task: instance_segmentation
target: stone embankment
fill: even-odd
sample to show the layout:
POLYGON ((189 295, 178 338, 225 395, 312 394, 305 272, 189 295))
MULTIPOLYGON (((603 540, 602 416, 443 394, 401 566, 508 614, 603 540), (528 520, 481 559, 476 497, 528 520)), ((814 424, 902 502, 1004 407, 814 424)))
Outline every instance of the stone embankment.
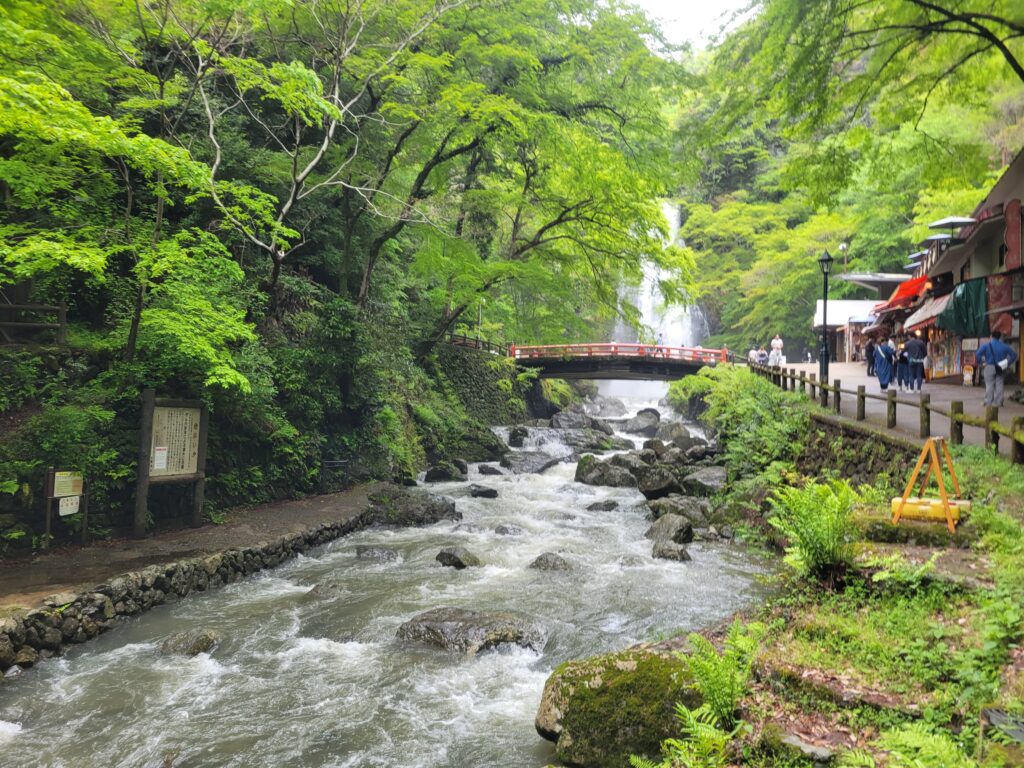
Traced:
POLYGON ((9 676, 42 660, 58 655, 69 646, 85 642, 115 627, 119 621, 139 614, 163 603, 232 583, 355 531, 370 526, 423 526, 447 519, 462 519, 450 500, 430 495, 413 493, 396 486, 387 486, 370 496, 368 509, 345 521, 322 524, 249 547, 233 548, 217 553, 180 560, 125 573, 83 592, 58 594, 46 599, 41 608, 0 620, 0 671, 9 676))

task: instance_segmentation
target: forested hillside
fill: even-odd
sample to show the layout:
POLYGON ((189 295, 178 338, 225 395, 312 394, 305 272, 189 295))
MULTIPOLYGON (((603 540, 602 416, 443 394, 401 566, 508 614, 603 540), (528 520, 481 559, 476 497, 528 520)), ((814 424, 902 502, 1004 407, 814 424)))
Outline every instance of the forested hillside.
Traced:
MULTIPOLYGON (((743 350, 780 332, 794 351, 812 339, 810 323, 822 283, 815 259, 827 248, 839 262, 838 271, 900 271, 927 231, 926 223, 948 215, 969 215, 1000 172, 1024 144, 1024 71, 1020 66, 1022 21, 1019 3, 924 2, 917 0, 764 0, 751 20, 737 28, 700 62, 698 77, 678 118, 684 153, 699 180, 685 186, 682 196, 685 221, 682 233, 697 262, 701 301, 710 318, 714 340, 743 350), (849 247, 845 257, 838 248, 844 241, 849 247)), ((831 296, 874 298, 865 291, 833 279, 831 296)))
POLYGON ((467 429, 468 416, 431 360, 438 341, 449 331, 467 328, 503 342, 587 338, 589 330, 635 310, 618 304, 618 285, 638 279, 644 258, 666 267, 665 296, 678 301, 686 291, 688 261, 677 249, 663 248, 659 200, 674 187, 665 107, 684 79, 645 17, 631 8, 595 2, 373 0, 369 2, 165 0, 126 2, 11 0, 0 9, 0 288, 13 302, 69 306, 68 346, 57 348, 40 336, 2 352, 4 436, 0 452, 1 488, 31 504, 47 464, 73 464, 90 474, 98 506, 123 507, 131 493, 140 389, 206 399, 211 407, 211 506, 296 494, 314 489, 320 459, 351 457, 370 475, 410 476, 428 451, 467 429))

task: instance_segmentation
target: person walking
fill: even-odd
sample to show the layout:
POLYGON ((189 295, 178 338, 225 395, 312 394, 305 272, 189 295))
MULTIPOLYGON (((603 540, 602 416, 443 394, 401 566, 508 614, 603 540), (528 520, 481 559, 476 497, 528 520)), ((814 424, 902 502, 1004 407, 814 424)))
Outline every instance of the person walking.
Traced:
POLYGON ((895 348, 888 339, 879 343, 875 349, 875 371, 882 392, 886 392, 893 378, 895 355, 895 348))
POLYGON ((867 376, 875 376, 875 362, 874 355, 876 346, 873 339, 869 339, 865 348, 865 357, 867 364, 867 376))
POLYGON ((759 350, 757 354, 757 362, 762 365, 768 364, 769 360, 769 355, 763 346, 759 350))
POLYGON ((896 378, 899 392, 903 392, 905 388, 909 391, 909 369, 910 367, 909 356, 906 350, 905 343, 900 343, 896 351, 896 378))
POLYGON ((782 365, 783 360, 782 356, 783 346, 783 342, 780 336, 776 333, 770 344, 771 350, 768 363, 773 367, 782 365))
POLYGON ((909 380, 908 389, 911 391, 915 390, 920 393, 923 385, 925 360, 927 357, 927 347, 923 340, 915 335, 906 342, 905 347, 909 360, 909 380))
POLYGON ((982 368, 985 385, 985 392, 984 405, 1002 407, 1004 398, 1004 382, 1006 371, 1017 359, 1016 353, 1006 344, 1002 340, 1002 334, 998 331, 992 331, 990 341, 980 347, 976 355, 977 364, 982 368))

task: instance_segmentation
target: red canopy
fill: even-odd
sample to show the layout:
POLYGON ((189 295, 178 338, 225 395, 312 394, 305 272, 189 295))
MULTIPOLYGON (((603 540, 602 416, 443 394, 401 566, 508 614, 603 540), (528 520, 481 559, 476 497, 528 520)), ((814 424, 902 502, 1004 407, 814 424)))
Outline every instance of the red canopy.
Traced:
POLYGON ((916 302, 922 291, 928 279, 927 274, 908 280, 899 284, 887 302, 880 304, 876 307, 876 312, 886 311, 892 309, 906 307, 916 302))

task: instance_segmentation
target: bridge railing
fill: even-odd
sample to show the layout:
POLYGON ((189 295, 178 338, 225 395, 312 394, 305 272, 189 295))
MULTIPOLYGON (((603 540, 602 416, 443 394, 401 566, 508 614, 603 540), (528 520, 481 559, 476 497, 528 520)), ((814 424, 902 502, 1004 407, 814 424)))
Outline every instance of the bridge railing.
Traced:
POLYGON ((502 356, 511 356, 510 346, 492 342, 478 337, 472 337, 461 334, 451 333, 447 335, 447 340, 454 345, 478 349, 502 356))
POLYGON ((730 353, 725 349, 712 349, 681 347, 635 343, 614 343, 521 346, 509 345, 509 355, 517 359, 524 360, 543 358, 571 359, 576 358, 639 358, 653 361, 666 360, 707 363, 711 364, 729 361, 730 353))

